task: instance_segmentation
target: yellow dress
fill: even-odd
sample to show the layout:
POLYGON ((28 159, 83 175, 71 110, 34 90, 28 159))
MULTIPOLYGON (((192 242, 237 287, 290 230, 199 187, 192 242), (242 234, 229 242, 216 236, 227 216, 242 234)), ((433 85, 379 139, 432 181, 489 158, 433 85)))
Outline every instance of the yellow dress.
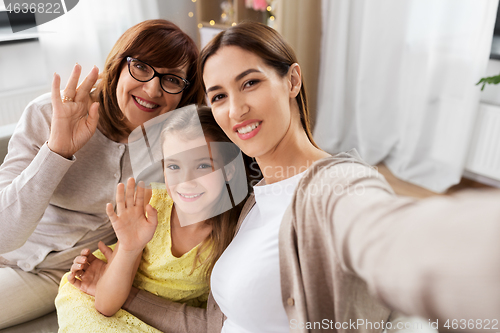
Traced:
MULTIPOLYGON (((202 270, 198 267, 191 273, 197 251, 198 246, 178 258, 172 255, 171 249, 170 218, 173 202, 168 195, 164 184, 152 184, 153 192, 150 203, 158 212, 158 226, 152 239, 145 247, 139 268, 134 280, 134 286, 170 300, 200 307, 206 306, 206 302, 208 298, 209 287, 204 279, 202 270)), ((103 316, 95 308, 94 296, 86 295, 67 281, 67 273, 62 279, 55 302, 57 311, 59 326, 59 332, 161 332, 148 325, 126 311, 121 309, 114 315, 110 317, 103 316)), ((98 250, 93 254, 100 259, 104 259, 102 253, 98 250)), ((208 251, 204 251, 201 259, 203 260, 208 251)))

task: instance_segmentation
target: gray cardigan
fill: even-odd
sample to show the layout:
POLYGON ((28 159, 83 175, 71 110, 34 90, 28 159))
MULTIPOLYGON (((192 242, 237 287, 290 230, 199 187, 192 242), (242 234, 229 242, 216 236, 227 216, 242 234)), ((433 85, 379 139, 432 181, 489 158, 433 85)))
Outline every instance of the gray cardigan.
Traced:
POLYGON ((8 153, 0 169, 0 264, 17 266, 26 271, 35 271, 39 269, 55 269, 68 270, 74 258, 84 248, 95 248, 98 241, 112 242, 115 237, 105 211, 105 203, 113 202, 117 183, 131 176, 132 172, 126 144, 117 143, 107 139, 98 129, 86 145, 76 153, 70 161, 51 151, 45 142, 49 139, 52 110, 49 93, 36 99, 28 105, 19 122, 9 143, 8 153))
MULTIPOLYGON (((440 320, 441 326, 448 319, 500 319, 500 305, 498 301, 500 286, 500 204, 500 191, 463 193, 453 198, 441 197, 419 200, 395 196, 383 177, 353 154, 344 153, 315 162, 299 182, 292 202, 284 216, 279 234, 281 284, 284 307, 290 320, 291 332, 307 332, 306 324, 326 321, 343 327, 330 329, 339 332, 374 332, 382 329, 371 329, 367 322, 386 322, 390 312, 383 304, 406 313, 440 320), (364 319, 364 325, 344 325, 364 319)), ((136 295, 131 294, 124 308, 149 324, 166 332, 220 332, 224 318, 211 294, 206 311, 167 301, 140 290, 136 295)), ((246 203, 239 221, 240 225, 255 202, 252 195, 246 203)))

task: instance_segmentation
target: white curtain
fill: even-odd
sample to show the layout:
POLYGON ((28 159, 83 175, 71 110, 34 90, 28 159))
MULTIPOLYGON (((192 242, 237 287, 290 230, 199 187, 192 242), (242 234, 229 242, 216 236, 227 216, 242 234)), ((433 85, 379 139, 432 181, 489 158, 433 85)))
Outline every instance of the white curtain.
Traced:
POLYGON ((357 148, 363 158, 372 165, 383 161, 397 177, 439 193, 460 181, 479 103, 480 90, 475 84, 484 74, 489 55, 498 0, 323 0, 323 29, 318 98, 318 114, 314 135, 320 147, 331 153, 357 148))
POLYGON ((49 73, 56 72, 62 76, 62 86, 63 88, 75 63, 79 63, 83 66, 82 78, 95 65, 102 69, 107 55, 116 41, 124 31, 135 24, 147 19, 159 18, 159 14, 157 0, 80 0, 76 6, 65 14, 51 21, 39 26, 41 47, 49 73))

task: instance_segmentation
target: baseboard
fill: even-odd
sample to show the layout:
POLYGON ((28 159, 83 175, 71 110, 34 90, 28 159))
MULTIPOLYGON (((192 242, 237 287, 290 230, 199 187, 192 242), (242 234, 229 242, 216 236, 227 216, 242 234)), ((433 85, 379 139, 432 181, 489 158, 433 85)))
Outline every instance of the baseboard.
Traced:
POLYGON ((483 184, 498 188, 500 188, 500 181, 495 179, 494 179, 481 175, 475 173, 467 170, 465 170, 463 174, 463 177, 483 184))

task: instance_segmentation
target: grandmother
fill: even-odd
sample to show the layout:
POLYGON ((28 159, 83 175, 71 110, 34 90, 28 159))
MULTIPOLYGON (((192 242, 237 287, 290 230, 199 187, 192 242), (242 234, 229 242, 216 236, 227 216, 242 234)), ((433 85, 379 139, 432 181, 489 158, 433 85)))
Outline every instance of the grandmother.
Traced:
POLYGON ((54 73, 52 93, 43 95, 31 102, 24 112, 9 143, 8 153, 0 169, 0 293, 2 300, 0 304, 0 329, 31 320, 54 310, 54 302, 60 280, 82 248, 95 248, 98 241, 115 242, 115 236, 105 211, 106 203, 114 201, 116 184, 132 176, 127 139, 133 129, 156 116, 189 104, 202 102, 203 96, 196 73, 197 48, 192 39, 172 23, 164 20, 149 20, 131 27, 119 38, 107 58, 103 72, 99 75, 95 66, 77 89, 82 66, 76 64, 61 96, 60 89, 60 77, 54 73))

